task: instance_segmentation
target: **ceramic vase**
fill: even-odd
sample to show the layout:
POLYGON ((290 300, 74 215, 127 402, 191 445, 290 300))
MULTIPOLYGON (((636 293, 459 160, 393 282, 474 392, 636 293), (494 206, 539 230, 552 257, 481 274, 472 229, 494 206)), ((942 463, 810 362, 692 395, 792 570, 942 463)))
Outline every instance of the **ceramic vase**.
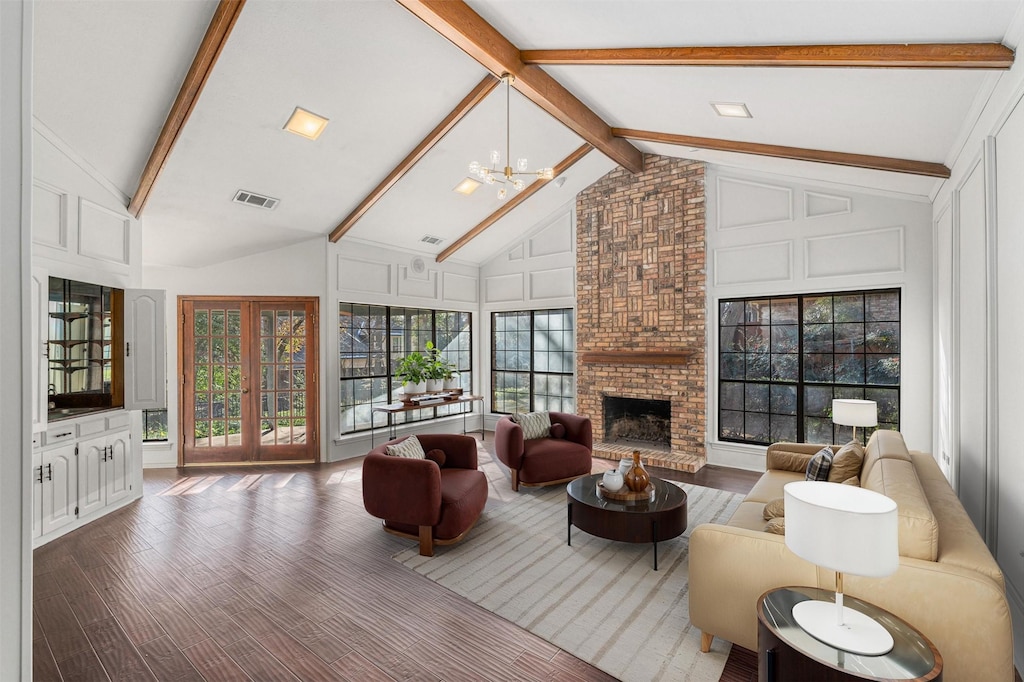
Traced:
POLYGON ((426 392, 426 384, 424 380, 423 382, 417 382, 419 383, 405 382, 402 386, 403 392, 407 395, 409 395, 426 392))
POLYGON ((605 489, 611 492, 616 492, 621 489, 624 483, 623 475, 616 469, 612 469, 604 472, 602 482, 605 489))
POLYGON ((456 375, 449 379, 445 379, 443 386, 444 390, 452 390, 460 388, 460 383, 461 383, 459 375, 456 375))
POLYGON ((633 456, 632 466, 630 470, 624 478, 626 486, 633 492, 641 492, 646 490, 650 481, 650 477, 641 464, 639 451, 634 451, 633 456))
POLYGON ((633 462, 631 457, 626 458, 621 458, 618 469, 619 473, 624 477, 629 471, 633 467, 633 462))
POLYGON ((430 393, 434 393, 442 390, 443 386, 443 379, 426 379, 426 392, 430 393))

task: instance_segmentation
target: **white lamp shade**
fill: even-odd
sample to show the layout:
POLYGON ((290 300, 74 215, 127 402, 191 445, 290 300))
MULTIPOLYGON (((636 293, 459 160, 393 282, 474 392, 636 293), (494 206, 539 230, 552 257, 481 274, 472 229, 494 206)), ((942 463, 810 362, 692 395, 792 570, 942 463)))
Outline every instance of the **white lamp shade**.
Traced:
POLYGON ((871 577, 883 577, 894 573, 899 565, 897 505, 893 500, 876 492, 855 486, 813 481, 800 481, 784 485, 785 541, 788 548, 798 556, 819 566, 848 574, 871 577))
POLYGON ((877 425, 877 406, 876 401, 851 399, 833 399, 832 404, 832 420, 834 424, 858 427, 868 427, 877 425))

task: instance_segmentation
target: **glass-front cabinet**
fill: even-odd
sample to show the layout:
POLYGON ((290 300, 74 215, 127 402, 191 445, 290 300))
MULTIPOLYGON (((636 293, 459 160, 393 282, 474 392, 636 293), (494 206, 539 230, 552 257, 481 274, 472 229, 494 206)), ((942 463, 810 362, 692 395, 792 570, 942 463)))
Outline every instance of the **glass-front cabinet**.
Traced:
POLYGON ((47 310, 47 408, 49 420, 123 406, 123 359, 120 352, 123 328, 120 322, 124 296, 124 290, 50 276, 47 310))

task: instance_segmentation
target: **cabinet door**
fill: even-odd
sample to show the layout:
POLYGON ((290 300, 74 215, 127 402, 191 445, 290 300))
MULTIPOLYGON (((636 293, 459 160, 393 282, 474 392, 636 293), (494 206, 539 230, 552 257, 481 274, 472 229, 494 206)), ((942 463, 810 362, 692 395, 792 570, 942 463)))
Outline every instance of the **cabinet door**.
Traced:
POLYGON ((32 536, 33 540, 41 535, 42 505, 43 494, 42 457, 41 452, 37 449, 33 449, 32 453, 30 474, 32 477, 32 497, 31 516, 32 536))
POLYGON ((165 294, 164 290, 126 290, 124 300, 125 380, 124 393, 125 408, 130 410, 149 409, 162 409, 166 407, 166 339, 165 294))
POLYGON ((42 504, 41 533, 46 534, 68 525, 76 520, 76 507, 78 494, 77 485, 77 463, 75 443, 52 448, 41 453, 41 463, 43 467, 42 504))
POLYGON ((131 454, 130 431, 126 430, 107 436, 107 451, 104 475, 105 503, 109 505, 129 495, 131 480, 131 454))
POLYGON ((78 484, 77 488, 79 515, 84 516, 104 506, 104 478, 109 449, 106 436, 100 436, 95 438, 80 441, 78 445, 78 484))
POLYGON ((32 325, 30 330, 31 342, 30 353, 31 361, 32 403, 31 408, 32 432, 44 431, 47 424, 48 380, 47 348, 48 344, 48 307, 49 285, 48 271, 35 265, 31 270, 31 280, 30 284, 32 325))

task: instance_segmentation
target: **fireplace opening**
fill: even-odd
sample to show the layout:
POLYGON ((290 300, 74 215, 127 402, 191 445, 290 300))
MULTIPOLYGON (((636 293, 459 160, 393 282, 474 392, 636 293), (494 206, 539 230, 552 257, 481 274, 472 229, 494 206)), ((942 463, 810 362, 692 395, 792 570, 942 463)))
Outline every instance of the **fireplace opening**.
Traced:
POLYGON ((667 400, 635 399, 605 395, 603 399, 603 417, 605 442, 643 445, 647 447, 656 447, 660 449, 671 449, 671 402, 667 400))

